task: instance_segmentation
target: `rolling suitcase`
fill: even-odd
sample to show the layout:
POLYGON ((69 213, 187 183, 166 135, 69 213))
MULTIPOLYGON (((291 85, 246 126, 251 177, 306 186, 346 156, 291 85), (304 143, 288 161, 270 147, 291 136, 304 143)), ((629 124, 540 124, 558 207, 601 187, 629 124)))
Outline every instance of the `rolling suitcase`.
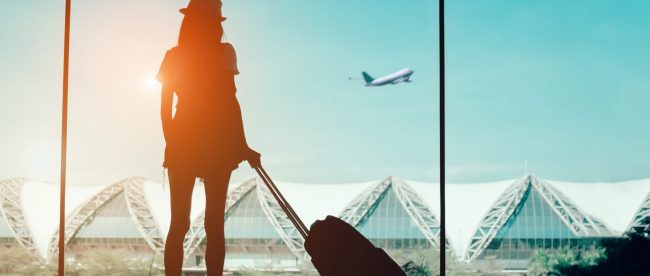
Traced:
POLYGON ((319 220, 312 224, 311 228, 308 230, 289 204, 284 198, 264 169, 260 167, 255 169, 272 194, 305 241, 304 247, 309 255, 314 266, 322 276, 353 276, 367 275, 378 276, 401 276, 405 274, 399 266, 381 249, 376 247, 352 226, 336 217, 328 216, 323 220, 319 220))

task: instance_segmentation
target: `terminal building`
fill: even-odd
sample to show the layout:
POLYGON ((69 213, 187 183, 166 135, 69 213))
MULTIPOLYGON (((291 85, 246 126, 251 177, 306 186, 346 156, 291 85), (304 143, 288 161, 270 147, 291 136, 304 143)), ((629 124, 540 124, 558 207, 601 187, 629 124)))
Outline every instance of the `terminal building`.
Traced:
MULTIPOLYGON (((527 175, 517 179, 495 182, 446 185, 446 243, 452 255, 461 261, 480 265, 488 262, 495 263, 503 270, 525 270, 529 259, 538 250, 570 247, 576 250, 587 250, 596 246, 603 239, 617 238, 629 230, 648 230, 650 226, 650 179, 610 183, 581 183, 554 181, 527 175)), ((439 184, 405 180, 389 177, 382 180, 360 183, 338 184, 313 184, 278 182, 278 186, 306 225, 334 214, 352 225, 377 246, 383 248, 395 258, 439 247, 439 184)), ((107 186, 68 187, 66 205, 65 248, 68 259, 80 260, 99 250, 118 250, 140 258, 151 258, 163 254, 165 237, 169 223, 169 188, 160 183, 135 176, 107 186)), ((282 271, 297 271, 308 266, 309 258, 303 247, 303 240, 259 178, 254 178, 242 183, 232 183, 229 188, 225 213, 226 257, 225 266, 227 270, 250 269, 270 269, 282 271)), ((58 248, 58 186, 28 179, 8 179, 0 182, 0 249, 15 246, 23 247, 46 261, 56 257, 58 248)), ((200 184, 194 188, 191 226, 185 240, 185 268, 203 270, 206 241, 203 228, 204 192, 200 184)))

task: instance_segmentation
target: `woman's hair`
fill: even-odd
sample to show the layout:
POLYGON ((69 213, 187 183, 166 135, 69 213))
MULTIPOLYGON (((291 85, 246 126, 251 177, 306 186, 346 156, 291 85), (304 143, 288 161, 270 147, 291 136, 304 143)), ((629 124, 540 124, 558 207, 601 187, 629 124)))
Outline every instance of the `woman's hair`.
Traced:
POLYGON ((223 29, 220 21, 212 18, 208 18, 197 15, 186 15, 183 20, 180 29, 178 41, 178 47, 191 48, 204 47, 214 45, 221 43, 223 35, 223 29))

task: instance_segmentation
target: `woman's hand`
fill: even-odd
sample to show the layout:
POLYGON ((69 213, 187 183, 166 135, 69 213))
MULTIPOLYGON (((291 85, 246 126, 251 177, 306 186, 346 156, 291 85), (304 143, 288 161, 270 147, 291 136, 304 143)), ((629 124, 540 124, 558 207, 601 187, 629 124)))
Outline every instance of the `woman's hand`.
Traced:
POLYGON ((245 157, 252 169, 253 168, 261 168, 261 154, 257 152, 249 147, 248 147, 245 154, 245 157))

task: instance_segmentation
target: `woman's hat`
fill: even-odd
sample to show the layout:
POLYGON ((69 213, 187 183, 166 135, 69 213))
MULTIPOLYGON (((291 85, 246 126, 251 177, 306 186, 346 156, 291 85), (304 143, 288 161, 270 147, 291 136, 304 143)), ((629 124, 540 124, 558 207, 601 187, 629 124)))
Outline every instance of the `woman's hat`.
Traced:
POLYGON ((226 20, 226 17, 222 17, 221 10, 222 3, 218 0, 190 0, 188 6, 179 10, 182 14, 187 15, 200 15, 213 17, 223 22, 226 20))

